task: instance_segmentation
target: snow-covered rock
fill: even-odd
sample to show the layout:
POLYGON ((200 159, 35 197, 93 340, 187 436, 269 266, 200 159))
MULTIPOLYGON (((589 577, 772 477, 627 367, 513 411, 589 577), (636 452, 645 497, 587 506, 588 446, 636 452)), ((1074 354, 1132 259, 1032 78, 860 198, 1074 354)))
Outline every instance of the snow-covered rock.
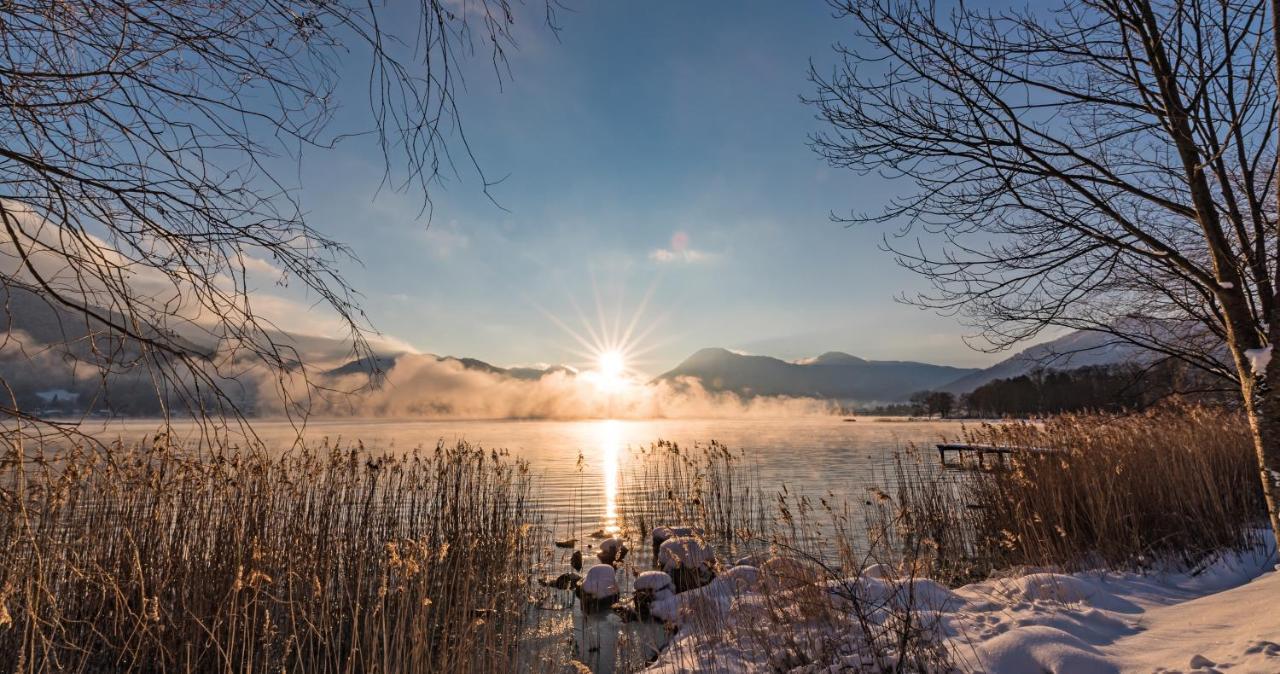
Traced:
POLYGON ((658 565, 661 569, 669 573, 680 568, 696 568, 711 565, 715 560, 714 553, 711 549, 700 537, 692 536, 677 536, 664 541, 659 548, 658 565))
POLYGON ((696 536, 678 536, 665 540, 660 546, 657 559, 658 567, 672 577, 677 593, 703 586, 715 577, 716 560, 712 549, 704 540, 696 536))
POLYGON ((606 610, 618 599, 619 593, 615 568, 606 564, 600 564, 589 568, 579 586, 579 594, 585 610, 589 611, 606 610))
POLYGON ((637 591, 648 591, 658 594, 665 591, 670 594, 674 594, 673 582, 670 576, 666 573, 662 571, 645 571, 638 575, 633 584, 633 589, 637 591))
POLYGON ((743 592, 759 590, 761 580, 761 570, 754 566, 738 564, 719 574, 715 582, 721 582, 732 585, 737 590, 743 592))
POLYGON ((597 565, 589 568, 586 575, 581 583, 581 587, 584 593, 597 598, 601 598, 618 594, 619 590, 616 579, 616 570, 607 565, 597 565))
POLYGON ((699 527, 685 526, 658 526, 651 531, 652 553, 656 564, 658 559, 660 548, 663 542, 675 537, 702 536, 702 531, 699 527))
POLYGON ((820 570, 813 564, 785 556, 773 556, 762 563, 759 568, 765 586, 770 589, 779 591, 814 585, 821 577, 820 570))
POLYGON ((635 609, 641 619, 648 619, 651 614, 651 607, 654 602, 667 600, 675 596, 674 582, 668 574, 662 571, 646 571, 637 576, 633 584, 635 609))

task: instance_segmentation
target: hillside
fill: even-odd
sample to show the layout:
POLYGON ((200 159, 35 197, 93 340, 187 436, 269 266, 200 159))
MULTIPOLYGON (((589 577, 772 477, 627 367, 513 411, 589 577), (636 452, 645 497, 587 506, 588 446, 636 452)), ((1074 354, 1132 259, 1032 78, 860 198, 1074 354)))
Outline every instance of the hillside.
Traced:
POLYGON ((1030 373, 1038 368, 1064 370, 1088 366, 1107 365, 1128 362, 1151 362, 1156 356, 1151 352, 1130 344, 1118 343, 1115 337, 1104 333, 1076 331, 1053 340, 1030 347, 990 367, 972 372, 942 386, 942 390, 958 393, 967 393, 989 382, 999 379, 1007 379, 1030 373))
POLYGON ((659 376, 657 380, 676 380, 687 377, 696 378, 707 390, 732 392, 747 396, 787 396, 866 401, 903 401, 914 391, 937 388, 978 371, 978 370, 907 361, 870 361, 840 352, 829 352, 813 358, 791 363, 774 357, 738 354, 722 348, 707 348, 697 352, 671 370, 659 376))

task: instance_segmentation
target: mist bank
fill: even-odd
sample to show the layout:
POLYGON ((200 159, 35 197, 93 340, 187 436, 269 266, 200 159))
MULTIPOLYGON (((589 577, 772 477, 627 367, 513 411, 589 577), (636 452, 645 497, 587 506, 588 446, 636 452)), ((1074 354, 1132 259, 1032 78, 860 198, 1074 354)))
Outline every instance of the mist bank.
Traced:
POLYGON ((300 413, 323 417, 402 417, 456 419, 708 418, 724 417, 829 415, 839 411, 834 401, 784 396, 741 396, 735 393, 708 391, 696 377, 645 382, 637 380, 605 383, 591 373, 577 373, 561 368, 552 368, 536 378, 510 376, 504 372, 476 368, 457 359, 421 354, 407 354, 397 357, 382 377, 371 377, 369 373, 335 370, 309 383, 293 376, 281 387, 281 380, 264 376, 257 397, 257 411, 260 417, 300 413))

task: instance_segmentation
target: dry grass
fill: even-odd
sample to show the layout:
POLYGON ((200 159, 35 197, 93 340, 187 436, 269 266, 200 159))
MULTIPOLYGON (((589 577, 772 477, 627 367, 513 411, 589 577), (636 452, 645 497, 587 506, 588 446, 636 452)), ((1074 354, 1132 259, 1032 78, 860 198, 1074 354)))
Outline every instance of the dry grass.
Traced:
MULTIPOLYGON (((503 455, 462 445, 393 456, 331 448, 275 454, 227 449, 191 458, 160 439, 145 447, 115 447, 104 453, 76 448, 48 456, 8 435, 0 469, 0 671, 154 671, 433 672, 553 671, 568 655, 559 624, 574 622, 567 612, 533 610, 531 575, 562 571, 541 524, 527 467, 503 455)), ((1017 566, 1136 568, 1169 561, 1192 567, 1220 550, 1248 547, 1262 512, 1246 424, 1238 415, 1216 409, 1178 405, 1139 415, 1072 415, 1037 424, 983 426, 967 433, 970 442, 1052 448, 1060 452, 1026 455, 1005 470, 960 474, 904 458, 883 494, 805 494, 764 489, 750 461, 718 444, 683 448, 664 442, 633 456, 620 482, 618 510, 634 550, 621 581, 648 566, 648 531, 659 524, 697 526, 717 552, 722 577, 740 555, 756 554, 757 577, 739 568, 725 592, 690 602, 686 627, 710 636, 705 641, 679 642, 666 656, 692 668, 744 651, 779 668, 859 667, 866 671, 945 670, 949 657, 934 634, 935 609, 920 598, 946 594, 925 578, 957 584, 1017 566)), ((619 673, 643 662, 643 646, 619 642, 619 673)))
POLYGON ((681 630, 700 635, 693 642, 676 641, 662 661, 682 671, 721 671, 745 653, 750 661, 767 663, 773 670, 899 672, 948 670, 950 656, 937 637, 934 610, 915 595, 923 582, 918 565, 903 562, 903 549, 889 549, 890 538, 870 538, 861 496, 828 494, 823 498, 790 491, 785 485, 774 491, 764 489, 750 461, 715 442, 687 448, 664 442, 633 455, 618 512, 634 538, 656 525, 682 525, 700 529, 717 552, 719 580, 709 596, 680 595, 681 630), (759 571, 732 569, 735 559, 745 554, 759 571), (865 570, 875 567, 874 578, 862 576, 865 570))
POLYGON ((541 546, 527 468, 500 455, 461 445, 391 457, 355 450, 296 450, 277 455, 227 450, 197 459, 185 457, 161 439, 146 447, 115 447, 104 453, 73 449, 50 458, 11 439, 3 457, 3 502, 0 511, 0 670, 20 672, 168 671, 449 672, 505 672, 514 662, 526 617, 529 571, 541 546))
POLYGON ((984 425, 967 433, 967 442, 1051 449, 1054 453, 1022 454, 1006 468, 959 477, 942 475, 918 461, 899 464, 893 517, 900 544, 926 548, 932 575, 956 584, 1018 566, 1049 566, 1070 571, 1097 567, 1137 569, 1165 563, 1192 569, 1221 551, 1253 546, 1264 512, 1248 425, 1240 414, 1219 408, 1174 404, 1136 415, 1076 414, 1059 416, 1039 424, 984 425))
POLYGON ((966 432, 966 442, 1057 450, 1023 455, 1003 470, 964 473, 940 469, 931 452, 908 454, 886 478, 887 491, 811 496, 784 489, 766 499, 741 457, 715 444, 690 450, 660 444, 640 458, 620 510, 628 523, 689 525, 702 528, 719 553, 721 575, 741 550, 759 551, 760 581, 717 591, 721 598, 697 597, 685 605, 683 628, 704 636, 687 643, 677 640, 667 657, 690 669, 719 666, 723 654, 742 654, 780 670, 797 667, 879 672, 946 671, 953 659, 937 635, 937 602, 948 593, 934 580, 956 585, 1028 565, 1069 571, 1090 568, 1142 569, 1164 564, 1193 568, 1223 551, 1252 547, 1264 515, 1246 420, 1221 408, 1173 405, 1139 415, 1065 415, 1040 424, 987 425, 966 432))
POLYGON ((658 525, 691 525, 701 529, 705 538, 726 555, 746 554, 766 535, 771 526, 766 494, 754 469, 740 454, 713 440, 710 444, 682 447, 673 442, 659 441, 647 449, 634 449, 627 464, 629 469, 620 479, 621 501, 619 511, 623 525, 634 538, 647 541, 648 532, 658 525))

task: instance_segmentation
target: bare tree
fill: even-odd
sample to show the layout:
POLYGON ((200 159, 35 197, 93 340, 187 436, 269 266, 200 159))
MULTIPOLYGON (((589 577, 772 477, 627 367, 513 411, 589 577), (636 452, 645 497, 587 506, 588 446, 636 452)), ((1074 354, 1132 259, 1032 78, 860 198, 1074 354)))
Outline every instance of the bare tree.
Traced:
POLYGON ((1280 402, 1270 386, 1280 375, 1270 347, 1280 338, 1280 262, 1277 258, 1275 36, 1264 0, 1062 0, 1055 9, 995 11, 958 4, 942 11, 930 0, 835 0, 832 6, 858 25, 858 47, 837 46, 840 63, 831 74, 811 73, 818 92, 812 101, 830 127, 812 145, 833 165, 905 180, 916 189, 878 213, 844 217, 848 222, 901 224, 886 244, 904 265, 929 277, 935 290, 913 301, 966 316, 998 348, 1032 336, 1050 325, 1099 331, 1236 381, 1251 422, 1271 525, 1280 536, 1280 402))
MULTIPOLYGON (((58 2, 16 0, 0 5, 0 279, 7 302, 17 293, 34 295, 78 326, 67 329, 77 356, 109 378, 135 371, 154 384, 167 417, 173 403, 202 418, 241 417, 240 402, 228 388, 248 368, 265 366, 279 378, 306 376, 306 363, 255 308, 246 270, 265 261, 280 271, 280 282, 298 284, 342 322, 355 359, 370 356, 368 325, 337 264, 351 252, 310 225, 282 170, 306 152, 331 147, 345 136, 360 135, 376 143, 387 163, 383 187, 419 192, 426 212, 433 183, 464 166, 489 187, 467 145, 455 97, 462 79, 458 63, 479 48, 487 51, 499 78, 506 77, 506 52, 515 45, 512 0, 430 0, 386 5, 342 0, 70 0, 58 2), (356 129, 334 125, 344 76, 368 80, 346 90, 367 91, 368 124, 356 129)), ((48 422, 24 408, 11 391, 2 414, 34 422, 48 422)), ((555 30, 555 0, 546 0, 546 22, 555 30)))

